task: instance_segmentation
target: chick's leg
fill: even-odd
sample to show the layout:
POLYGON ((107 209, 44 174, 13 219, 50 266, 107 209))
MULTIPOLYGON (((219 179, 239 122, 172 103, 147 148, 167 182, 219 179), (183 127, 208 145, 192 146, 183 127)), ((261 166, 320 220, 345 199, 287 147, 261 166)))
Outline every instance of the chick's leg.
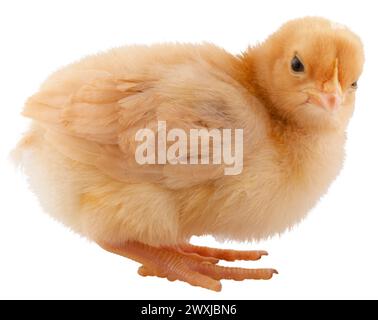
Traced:
POLYGON ((235 280, 254 279, 270 279, 276 271, 273 269, 251 269, 224 267, 216 265, 216 259, 201 256, 195 253, 187 253, 177 248, 160 248, 151 246, 137 242, 129 242, 121 246, 103 246, 104 249, 122 256, 132 259, 141 263, 143 266, 139 268, 138 273, 143 276, 155 276, 164 277, 171 281, 180 280, 188 283, 194 286, 198 286, 215 291, 221 291, 221 286, 220 279, 231 279, 235 280))

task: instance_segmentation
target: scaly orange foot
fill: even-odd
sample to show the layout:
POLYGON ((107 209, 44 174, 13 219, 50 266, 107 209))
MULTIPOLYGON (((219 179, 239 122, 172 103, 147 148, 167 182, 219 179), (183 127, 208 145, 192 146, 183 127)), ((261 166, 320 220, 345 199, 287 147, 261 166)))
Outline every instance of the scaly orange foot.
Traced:
POLYGON ((230 261, 239 260, 256 260, 267 254, 265 251, 246 251, 226 250, 195 246, 188 244, 175 248, 160 248, 151 246, 137 242, 129 242, 124 245, 119 247, 102 245, 104 249, 122 256, 132 259, 141 263, 138 273, 143 276, 155 276, 167 278, 169 281, 180 280, 186 282, 194 286, 198 286, 215 291, 221 291, 221 284, 219 280, 224 279, 242 280, 249 279, 270 279, 277 271, 273 269, 251 269, 231 267, 225 267, 217 265, 218 259, 230 261))

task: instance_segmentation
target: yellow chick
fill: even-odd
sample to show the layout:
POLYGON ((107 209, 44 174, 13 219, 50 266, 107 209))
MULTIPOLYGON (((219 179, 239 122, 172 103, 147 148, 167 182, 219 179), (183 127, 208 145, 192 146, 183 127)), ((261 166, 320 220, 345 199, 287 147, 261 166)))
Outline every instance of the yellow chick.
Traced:
MULTIPOLYGON (((220 240, 231 239, 241 241, 258 240, 284 231, 300 221, 326 191, 341 169, 344 156, 345 130, 353 111, 358 79, 362 71, 364 58, 362 44, 358 37, 345 27, 321 18, 311 18, 291 20, 261 44, 247 49, 243 54, 235 56, 214 45, 176 44, 122 47, 85 58, 54 73, 26 103, 23 114, 33 120, 32 126, 18 146, 16 152, 33 189, 47 212, 77 232, 94 241, 106 250, 140 262, 139 274, 164 277, 217 291, 221 290, 220 279, 270 279, 276 271, 272 269, 247 269, 218 266, 217 260, 255 260, 268 253, 264 251, 236 251, 195 246, 188 243, 192 235, 211 235, 220 240), (241 129, 243 133, 243 168, 239 174, 225 175, 225 163, 208 164, 138 163, 135 155, 140 145, 136 137, 141 128, 159 134, 159 121, 164 121, 167 129, 178 128, 187 134, 192 129, 241 129)), ((201 148, 200 154, 203 158, 214 156, 215 150, 206 156, 201 148)), ((188 146, 186 161, 194 151, 188 146)))

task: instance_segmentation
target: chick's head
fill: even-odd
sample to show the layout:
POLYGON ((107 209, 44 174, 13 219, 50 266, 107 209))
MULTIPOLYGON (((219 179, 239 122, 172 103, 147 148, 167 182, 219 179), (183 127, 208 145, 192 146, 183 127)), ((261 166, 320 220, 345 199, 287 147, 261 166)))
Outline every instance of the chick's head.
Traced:
POLYGON ((323 128, 345 127, 353 111, 356 91, 363 66, 364 58, 362 43, 358 37, 345 27, 321 18, 305 18, 292 21, 286 24, 256 49, 257 57, 252 57, 256 84, 273 112, 283 119, 294 122, 302 127, 323 128))

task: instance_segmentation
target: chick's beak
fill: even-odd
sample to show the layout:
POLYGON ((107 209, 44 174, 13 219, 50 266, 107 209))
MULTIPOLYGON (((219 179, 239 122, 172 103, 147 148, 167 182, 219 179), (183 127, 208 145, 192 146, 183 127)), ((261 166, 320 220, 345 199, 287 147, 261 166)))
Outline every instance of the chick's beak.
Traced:
POLYGON ((334 112, 339 109, 341 105, 343 100, 342 89, 339 82, 338 75, 338 62, 336 58, 336 60, 332 78, 325 82, 323 84, 322 90, 315 90, 307 93, 309 94, 308 102, 315 105, 320 107, 330 112, 334 112))
POLYGON ((309 98, 308 102, 315 105, 319 106, 328 111, 332 112, 336 111, 340 107, 342 100, 341 95, 337 93, 318 92, 320 93, 312 93, 309 98))

